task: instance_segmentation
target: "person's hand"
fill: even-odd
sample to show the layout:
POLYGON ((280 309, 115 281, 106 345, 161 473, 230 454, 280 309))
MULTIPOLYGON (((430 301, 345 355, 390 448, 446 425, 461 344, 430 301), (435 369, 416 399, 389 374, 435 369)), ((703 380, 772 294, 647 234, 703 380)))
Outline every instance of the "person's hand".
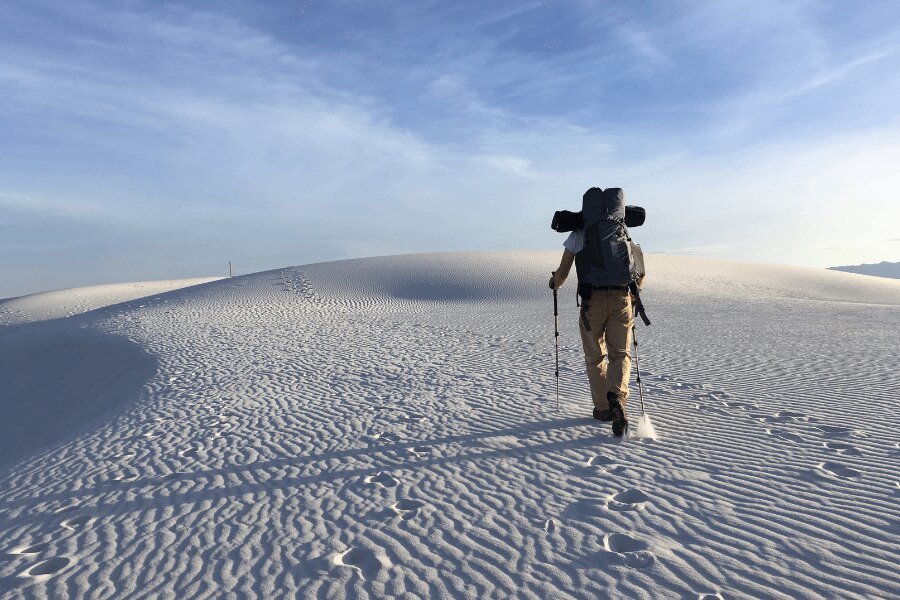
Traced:
POLYGON ((550 289, 558 290, 564 283, 566 280, 558 275, 554 275, 549 281, 549 285, 550 289))

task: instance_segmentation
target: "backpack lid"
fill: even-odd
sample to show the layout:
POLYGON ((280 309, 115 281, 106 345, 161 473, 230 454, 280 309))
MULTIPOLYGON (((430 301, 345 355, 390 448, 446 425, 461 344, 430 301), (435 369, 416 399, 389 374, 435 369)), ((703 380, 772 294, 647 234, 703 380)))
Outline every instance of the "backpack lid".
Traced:
POLYGON ((611 219, 616 220, 625 220, 625 206, 624 193, 621 188, 608 188, 604 190, 597 188, 590 188, 583 196, 583 206, 582 211, 585 228, 601 220, 611 219))

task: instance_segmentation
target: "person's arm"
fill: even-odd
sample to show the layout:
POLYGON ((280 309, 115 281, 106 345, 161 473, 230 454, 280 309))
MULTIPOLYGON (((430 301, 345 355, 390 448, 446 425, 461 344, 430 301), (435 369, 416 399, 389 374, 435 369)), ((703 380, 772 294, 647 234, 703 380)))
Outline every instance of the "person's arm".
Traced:
POLYGON ((570 271, 576 255, 566 248, 563 253, 560 264, 553 277, 549 282, 551 289, 559 289, 565 282, 570 271))

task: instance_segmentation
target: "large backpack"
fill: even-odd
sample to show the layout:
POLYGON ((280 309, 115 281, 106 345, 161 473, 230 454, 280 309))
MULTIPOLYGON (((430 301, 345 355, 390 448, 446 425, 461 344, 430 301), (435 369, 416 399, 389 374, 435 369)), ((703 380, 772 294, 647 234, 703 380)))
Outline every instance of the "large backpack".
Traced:
POLYGON ((579 285, 602 286, 626 286, 641 279, 642 275, 639 271, 632 248, 632 243, 625 224, 625 213, 624 192, 619 188, 609 188, 604 191, 599 188, 592 188, 584 194, 582 211, 585 239, 583 249, 574 257, 579 285))

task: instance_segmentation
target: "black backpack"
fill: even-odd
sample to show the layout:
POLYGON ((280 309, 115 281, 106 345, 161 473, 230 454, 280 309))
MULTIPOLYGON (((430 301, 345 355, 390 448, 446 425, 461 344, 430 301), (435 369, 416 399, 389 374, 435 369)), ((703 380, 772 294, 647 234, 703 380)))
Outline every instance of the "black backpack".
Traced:
POLYGON ((574 257, 579 283, 583 285, 600 286, 627 286, 638 279, 637 271, 625 220, 624 192, 619 188, 609 188, 604 191, 599 188, 591 188, 583 196, 582 218, 585 237, 583 249, 574 257))
POLYGON ((582 211, 578 213, 567 211, 556 211, 550 227, 559 232, 585 230, 585 245, 576 255, 575 262, 579 282, 578 295, 584 299, 586 311, 594 286, 628 286, 633 297, 635 311, 646 325, 650 325, 639 292, 646 274, 643 253, 639 245, 633 242, 627 228, 643 225, 645 218, 645 209, 635 206, 624 206, 624 192, 619 188, 591 188, 584 194, 582 211))

